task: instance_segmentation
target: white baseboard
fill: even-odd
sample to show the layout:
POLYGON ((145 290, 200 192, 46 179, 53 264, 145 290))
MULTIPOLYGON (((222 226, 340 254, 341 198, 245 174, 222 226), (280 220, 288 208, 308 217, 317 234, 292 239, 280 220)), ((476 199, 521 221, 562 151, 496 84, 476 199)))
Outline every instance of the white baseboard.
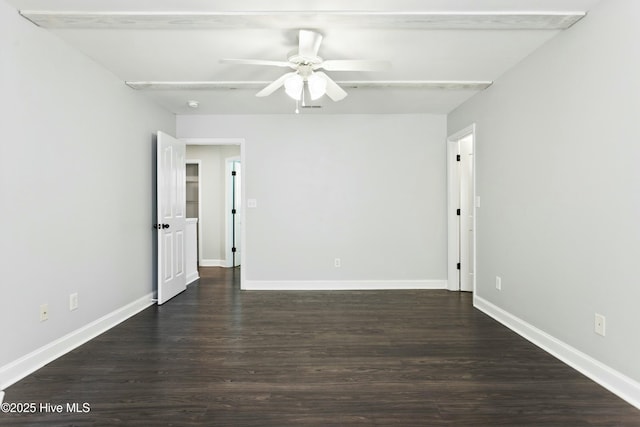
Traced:
POLYGON ((333 281, 266 281, 246 280, 242 286, 242 290, 397 290, 420 289, 447 289, 447 280, 385 280, 333 281))
POLYGON ((591 379, 637 408, 640 409, 640 383, 632 379, 578 350, 539 329, 482 298, 474 294, 474 306, 534 344, 591 379))
POLYGON ((194 282, 199 279, 199 276, 197 270, 196 272, 186 277, 186 285, 188 285, 194 282))
POLYGON ((54 360, 96 337, 143 310, 153 304, 153 292, 96 320, 26 355, 0 368, 0 390, 4 389, 15 383, 54 360))
POLYGON ((226 267, 227 265, 226 260, 214 259, 204 259, 200 260, 199 265, 201 267, 226 267))

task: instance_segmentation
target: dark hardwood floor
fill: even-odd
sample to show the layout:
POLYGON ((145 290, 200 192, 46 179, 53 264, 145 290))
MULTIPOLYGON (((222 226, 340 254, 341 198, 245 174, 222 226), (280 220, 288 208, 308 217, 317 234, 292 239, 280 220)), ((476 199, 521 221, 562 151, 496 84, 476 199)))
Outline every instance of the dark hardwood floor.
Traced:
POLYGON ((640 411, 471 307, 471 294, 440 291, 239 292, 239 269, 203 268, 200 282, 161 307, 154 306, 53 362, 6 390, 5 402, 33 402, 65 405, 64 413, 0 414, 0 426, 352 426, 640 426, 640 411), (88 403, 87 413, 67 413, 66 403, 88 403))

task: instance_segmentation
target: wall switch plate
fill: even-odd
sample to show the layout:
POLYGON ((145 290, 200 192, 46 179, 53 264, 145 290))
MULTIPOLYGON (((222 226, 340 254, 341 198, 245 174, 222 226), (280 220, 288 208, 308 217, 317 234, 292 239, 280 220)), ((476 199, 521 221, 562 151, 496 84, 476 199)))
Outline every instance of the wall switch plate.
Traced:
POLYGON ((73 293, 69 295, 69 310, 72 311, 77 309, 78 307, 78 293, 73 293))
POLYGON ((602 314, 595 313, 595 319, 594 332, 599 335, 604 336, 605 336, 605 323, 606 319, 605 316, 601 315, 602 314))
POLYGON ((49 316, 48 308, 48 304, 43 304, 41 305, 40 306, 40 321, 42 322, 48 320, 48 314, 49 316))
POLYGON ((337 268, 341 267, 341 259, 339 258, 335 258, 334 261, 334 266, 337 268))
POLYGON ((497 290, 501 290, 502 287, 501 282, 501 278, 500 276, 496 276, 495 282, 495 286, 497 290))

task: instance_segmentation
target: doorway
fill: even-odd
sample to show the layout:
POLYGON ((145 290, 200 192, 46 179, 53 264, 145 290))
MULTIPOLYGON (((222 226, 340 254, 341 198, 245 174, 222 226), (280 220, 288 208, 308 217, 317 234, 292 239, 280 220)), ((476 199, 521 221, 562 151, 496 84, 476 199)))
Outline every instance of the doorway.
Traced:
POLYGON ((448 137, 447 142, 448 186, 448 289, 454 291, 464 291, 471 292, 475 291, 476 273, 476 210, 478 202, 475 192, 475 125, 472 125, 448 137))
MULTIPOLYGON (((231 139, 205 138, 191 139, 185 138, 189 158, 199 160, 199 186, 200 190, 199 207, 199 267, 228 267, 239 266, 241 261, 246 267, 245 234, 245 213, 243 207, 245 181, 241 176, 244 154, 244 139, 231 139), (235 172, 235 176, 230 175, 235 172), (236 251, 231 250, 235 247, 236 251)), ((241 275, 241 287, 243 281, 241 275)))

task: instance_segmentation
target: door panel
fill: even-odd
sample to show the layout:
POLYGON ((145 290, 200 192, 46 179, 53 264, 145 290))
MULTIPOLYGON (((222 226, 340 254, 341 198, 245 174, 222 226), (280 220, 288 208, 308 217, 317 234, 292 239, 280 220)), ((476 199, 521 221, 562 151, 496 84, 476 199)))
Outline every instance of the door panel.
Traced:
POLYGON ((185 144, 178 140, 162 132, 158 132, 157 165, 157 202, 158 222, 156 226, 159 234, 158 243, 158 282, 157 286, 158 296, 158 304, 162 304, 186 289, 184 241, 186 223, 185 176, 186 172, 185 159, 185 144))
POLYGON ((460 222, 460 261, 461 265, 460 274, 460 290, 465 291, 473 291, 474 261, 473 250, 474 246, 473 241, 474 232, 473 228, 474 222, 474 206, 473 199, 474 195, 473 186, 473 135, 470 135, 460 140, 459 144, 460 154, 460 205, 461 209, 460 222))
POLYGON ((225 253, 227 262, 226 266, 235 267, 240 266, 242 262, 242 249, 241 245, 242 239, 242 211, 243 207, 241 190, 242 186, 242 173, 240 160, 233 158, 227 158, 225 167, 227 178, 225 182, 226 204, 228 214, 226 218, 226 233, 225 244, 226 248, 225 253))
MULTIPOLYGON (((185 261, 185 231, 179 231, 175 233, 176 239, 176 245, 175 258, 176 256, 175 265, 175 272, 176 276, 184 275, 185 261)), ((186 227, 186 221, 185 223, 185 229, 186 227)))
POLYGON ((173 238, 173 234, 169 233, 163 233, 163 250, 164 257, 163 264, 163 268, 164 272, 162 276, 163 280, 166 282, 170 281, 173 277, 173 264, 174 266, 173 257, 174 251, 173 238))
POLYGON ((236 248, 235 253, 235 260, 233 267, 241 265, 242 261, 241 255, 242 251, 240 235, 241 237, 240 231, 242 227, 241 222, 241 210, 243 210, 241 192, 241 182, 242 178, 241 163, 238 161, 234 161, 233 165, 233 169, 236 173, 235 180, 233 187, 233 198, 234 204, 233 209, 235 209, 237 214, 233 215, 233 222, 234 220, 233 228, 234 232, 233 245, 236 248))

